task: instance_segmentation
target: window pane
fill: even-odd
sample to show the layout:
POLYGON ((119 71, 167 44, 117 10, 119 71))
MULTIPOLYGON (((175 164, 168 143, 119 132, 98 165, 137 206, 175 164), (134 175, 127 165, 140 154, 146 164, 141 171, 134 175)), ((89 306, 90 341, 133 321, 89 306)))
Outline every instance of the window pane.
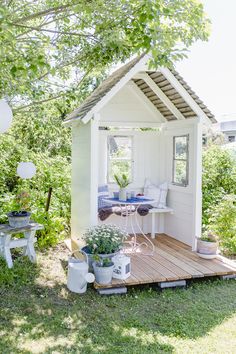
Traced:
POLYGON ((175 155, 175 159, 187 159, 187 137, 185 136, 181 136, 179 137, 175 137, 174 140, 174 144, 175 152, 174 150, 175 155))
POLYGON ((174 163, 174 181, 172 182, 183 185, 187 185, 188 184, 187 175, 187 161, 181 161, 175 160, 174 163))
POLYGON ((120 175, 123 174, 127 175, 127 176, 131 182, 132 176, 131 161, 120 161, 112 160, 110 161, 109 172, 109 182, 114 182, 114 175, 116 174, 120 175))
POLYGON ((130 136, 124 137, 126 136, 109 136, 108 138, 108 142, 109 156, 111 159, 116 158, 120 158, 131 159, 132 155, 132 139, 130 136))

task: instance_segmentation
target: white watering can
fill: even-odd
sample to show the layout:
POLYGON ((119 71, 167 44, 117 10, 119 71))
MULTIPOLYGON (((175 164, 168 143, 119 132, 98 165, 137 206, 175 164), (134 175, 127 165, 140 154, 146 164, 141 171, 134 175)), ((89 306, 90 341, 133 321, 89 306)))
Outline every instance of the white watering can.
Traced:
POLYGON ((93 273, 89 273, 88 270, 89 269, 88 262, 88 257, 86 253, 82 251, 78 251, 85 255, 87 261, 83 261, 79 259, 75 258, 69 258, 68 265, 68 271, 67 286, 70 291, 77 293, 85 293, 87 289, 87 283, 91 283, 94 282, 95 278, 93 273))

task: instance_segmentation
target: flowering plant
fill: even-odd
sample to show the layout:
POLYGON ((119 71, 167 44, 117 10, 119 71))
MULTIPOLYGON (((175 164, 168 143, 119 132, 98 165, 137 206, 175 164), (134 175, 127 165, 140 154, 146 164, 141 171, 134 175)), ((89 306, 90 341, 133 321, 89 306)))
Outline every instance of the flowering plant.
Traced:
POLYGON ((87 230, 83 236, 83 238, 86 242, 89 253, 94 254, 108 254, 116 252, 120 249, 124 240, 128 235, 121 230, 121 229, 114 225, 107 225, 99 225, 94 227, 87 230))
POLYGON ((18 194, 17 194, 15 199, 16 201, 17 210, 21 211, 23 210, 25 211, 30 209, 30 194, 26 191, 22 191, 18 194))

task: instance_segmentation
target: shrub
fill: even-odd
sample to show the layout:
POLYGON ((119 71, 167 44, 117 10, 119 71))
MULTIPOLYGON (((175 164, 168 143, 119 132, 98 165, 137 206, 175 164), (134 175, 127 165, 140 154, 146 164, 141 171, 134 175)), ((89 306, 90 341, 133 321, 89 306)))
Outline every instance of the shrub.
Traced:
POLYGON ((203 175, 202 181, 203 203, 203 224, 206 228, 213 212, 214 212, 215 208, 222 200, 227 194, 236 194, 236 165, 234 160, 229 152, 223 149, 217 145, 211 145, 204 151, 203 156, 203 175))
POLYGON ((226 254, 235 255, 236 253, 236 195, 226 195, 223 199, 215 208, 209 220, 209 224, 208 228, 212 230, 218 237, 221 250, 226 254))

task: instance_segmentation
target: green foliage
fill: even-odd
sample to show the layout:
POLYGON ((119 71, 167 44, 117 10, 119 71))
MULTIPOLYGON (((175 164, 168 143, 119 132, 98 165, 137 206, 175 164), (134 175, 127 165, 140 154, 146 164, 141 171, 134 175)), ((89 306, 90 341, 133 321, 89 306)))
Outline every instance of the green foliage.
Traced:
MULTIPOLYGON (((69 228, 70 210, 70 149, 71 143, 70 130, 62 127, 62 122, 67 114, 71 111, 97 86, 112 64, 123 62, 135 54, 151 52, 153 56, 152 66, 170 64, 184 56, 187 48, 196 40, 207 40, 209 22, 205 17, 202 5, 194 0, 171 1, 159 0, 152 1, 140 0, 97 1, 53 0, 32 1, 28 0, 16 0, 0 3, 0 39, 1 43, 0 88, 0 97, 6 97, 14 111, 14 122, 9 135, 0 135, 0 222, 6 222, 5 213, 16 208, 15 195, 22 189, 30 193, 32 216, 35 220, 44 224, 44 230, 39 232, 39 243, 41 247, 56 243, 69 228), (16 168, 19 161, 33 161, 37 167, 37 174, 32 180, 24 182, 16 176, 16 168), (53 188, 52 200, 49 213, 44 212, 49 187, 53 188)), ((130 171, 130 165, 123 165, 124 171, 130 171)))
POLYGON ((235 160, 228 151, 217 145, 211 145, 203 152, 203 180, 202 184, 203 192, 203 229, 213 231, 218 236, 223 252, 229 254, 236 253, 236 211, 235 207, 236 183, 236 165, 235 160))
POLYGON ((222 251, 226 254, 236 254, 236 195, 226 195, 222 200, 215 208, 210 218, 209 223, 209 228, 214 231, 217 235, 220 241, 220 246, 222 251))
POLYGON ((218 203, 222 200, 225 195, 230 194, 236 194, 236 165, 229 152, 216 145, 211 145, 204 151, 203 156, 203 176, 202 181, 203 203, 203 224, 208 226, 209 221, 212 211, 218 203))
POLYGON ((5 260, 1 258, 0 259, 0 270, 1 268, 0 277, 0 287, 11 287, 16 288, 23 287, 30 284, 38 273, 38 265, 34 264, 29 261, 28 257, 18 257, 14 262, 14 267, 11 269, 8 268, 5 260))
POLYGON ((116 182, 120 188, 126 188, 130 183, 129 179, 126 174, 119 175, 115 174, 114 177, 114 178, 116 182))
POLYGON ((1 164, 0 178, 1 182, 0 187, 1 198, 0 196, 0 222, 7 222, 6 213, 20 208, 16 196, 19 192, 26 191, 30 196, 30 208, 32 212, 32 219, 44 225, 44 230, 38 231, 37 234, 39 238, 38 243, 40 247, 50 246, 55 244, 64 236, 65 232, 69 233, 70 205, 70 162, 67 157, 50 155, 50 150, 46 152, 46 146, 43 147, 44 152, 35 152, 34 149, 28 150, 23 144, 22 146, 10 136, 5 135, 0 137, 0 166, 1 164), (36 176, 29 180, 23 180, 16 176, 16 169, 19 161, 31 161, 35 163, 37 170, 36 176), (48 191, 52 186, 52 197, 49 212, 45 212, 45 208, 48 191))
MULTIPOLYGON (((157 66, 169 64, 184 57, 187 49, 195 40, 206 40, 209 33, 209 22, 204 13, 203 5, 194 0, 176 0, 172 1, 160 0, 151 1, 143 0, 131 0, 105 1, 49 0, 34 1, 28 0, 15 0, 8 2, 2 2, 0 6, 0 39, 1 43, 0 94, 13 99, 12 104, 18 109, 27 108, 55 99, 65 108, 69 104, 76 99, 82 88, 85 80, 89 77, 98 76, 113 63, 122 62, 134 55, 143 52, 151 52, 154 58, 152 64, 157 66)), ((91 86, 95 83, 91 81, 91 86)))
POLYGON ((99 225, 89 229, 85 233, 83 238, 86 243, 91 254, 108 254, 113 253, 119 250, 123 242, 127 235, 116 226, 114 225, 110 225, 102 224, 104 225, 99 225))
POLYGON ((217 242, 218 237, 216 236, 218 235, 211 233, 213 232, 206 231, 202 234, 201 239, 202 241, 211 242, 217 242))
POLYGON ((109 267, 113 265, 114 263, 112 262, 110 258, 102 258, 97 254, 96 253, 93 257, 93 258, 95 261, 97 266, 102 267, 109 267))

